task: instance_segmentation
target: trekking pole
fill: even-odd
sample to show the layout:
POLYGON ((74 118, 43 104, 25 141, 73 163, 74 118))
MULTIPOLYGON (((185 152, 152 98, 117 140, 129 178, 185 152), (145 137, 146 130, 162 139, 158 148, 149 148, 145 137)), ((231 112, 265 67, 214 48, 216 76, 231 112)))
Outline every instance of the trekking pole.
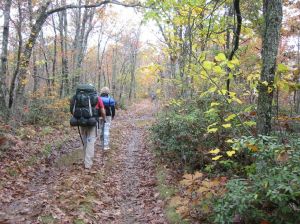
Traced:
POLYGON ((78 131, 81 139, 82 145, 84 146, 83 138, 82 137, 79 126, 76 127, 78 127, 78 131))

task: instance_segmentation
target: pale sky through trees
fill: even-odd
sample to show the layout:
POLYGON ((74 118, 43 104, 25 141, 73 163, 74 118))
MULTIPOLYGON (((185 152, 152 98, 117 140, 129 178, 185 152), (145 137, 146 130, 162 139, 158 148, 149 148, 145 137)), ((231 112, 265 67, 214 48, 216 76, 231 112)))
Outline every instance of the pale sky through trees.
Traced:
MULTIPOLYGON (((114 26, 112 30, 116 32, 120 31, 120 29, 128 29, 129 27, 134 28, 137 30, 140 24, 143 19, 143 14, 136 9, 132 8, 126 8, 122 6, 115 5, 111 5, 106 9, 110 18, 109 13, 110 12, 114 13, 114 19, 116 23, 112 25, 114 26)), ((149 21, 141 26, 140 39, 142 42, 147 43, 155 44, 158 40, 160 33, 154 23, 149 21)), ((97 45, 97 38, 95 35, 98 29, 94 29, 89 38, 88 45, 89 48, 97 45)), ((45 26, 43 27, 43 31, 45 36, 53 36, 53 28, 47 25, 51 22, 46 22, 45 26)), ((4 28, 3 27, 3 15, 1 10, 0 17, 0 29, 4 28)), ((11 9, 11 17, 14 18, 17 14, 17 10, 11 9)), ((72 13, 72 9, 67 10, 68 17, 71 17, 72 13)), ((76 3, 76 1, 67 1, 67 3, 72 3, 72 2, 76 3)), ((94 19, 96 23, 96 27, 98 22, 94 19)), ((0 35, 0 42, 2 38, 0 35)), ((24 38, 26 35, 24 32, 24 38)), ((1 45, 0 48, 1 51, 1 45)))
MULTIPOLYGON (((110 16, 110 12, 114 15, 113 19, 116 23, 111 25, 114 27, 109 27, 112 31, 117 33, 118 32, 123 29, 124 30, 129 29, 138 30, 141 23, 143 19, 143 14, 135 9, 133 8, 126 8, 122 6, 115 5, 111 5, 110 7, 106 9, 107 11, 107 15, 110 16)), ((140 39, 143 43, 147 43, 154 44, 158 42, 158 37, 161 35, 159 31, 153 22, 144 22, 141 26, 140 39)), ((97 37, 95 37, 97 30, 96 28, 89 38, 89 44, 88 42, 89 47, 93 47, 93 46, 97 45, 97 37)), ((113 18, 109 18, 110 21, 113 18)))

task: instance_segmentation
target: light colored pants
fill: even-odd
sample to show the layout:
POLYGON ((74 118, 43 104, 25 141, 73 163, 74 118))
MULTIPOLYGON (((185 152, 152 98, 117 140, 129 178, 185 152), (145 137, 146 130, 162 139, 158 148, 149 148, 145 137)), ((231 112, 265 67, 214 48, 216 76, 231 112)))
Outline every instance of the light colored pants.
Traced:
POLYGON ((110 130, 112 118, 111 116, 106 116, 106 123, 103 124, 103 122, 100 126, 100 140, 103 148, 105 147, 109 147, 109 140, 110 130))
POLYGON ((84 145, 83 144, 84 156, 84 162, 85 168, 91 168, 92 164, 93 164, 94 150, 97 132, 96 134, 96 126, 94 127, 80 127, 80 129, 84 145))

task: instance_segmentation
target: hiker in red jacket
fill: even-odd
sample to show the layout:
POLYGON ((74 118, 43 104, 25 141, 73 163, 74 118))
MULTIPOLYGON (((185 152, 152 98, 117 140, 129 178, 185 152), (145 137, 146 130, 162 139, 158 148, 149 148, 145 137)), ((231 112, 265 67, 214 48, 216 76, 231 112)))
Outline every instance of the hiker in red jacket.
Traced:
POLYGON ((70 107, 70 111, 73 116, 70 121, 71 126, 77 126, 79 131, 80 136, 83 144, 84 156, 84 164, 86 169, 90 169, 92 167, 94 154, 94 147, 96 139, 98 135, 98 129, 100 121, 100 115, 102 118, 102 123, 105 123, 105 110, 103 102, 100 96, 98 96, 97 92, 94 86, 90 84, 79 84, 76 90, 76 93, 73 97, 71 101, 70 107))

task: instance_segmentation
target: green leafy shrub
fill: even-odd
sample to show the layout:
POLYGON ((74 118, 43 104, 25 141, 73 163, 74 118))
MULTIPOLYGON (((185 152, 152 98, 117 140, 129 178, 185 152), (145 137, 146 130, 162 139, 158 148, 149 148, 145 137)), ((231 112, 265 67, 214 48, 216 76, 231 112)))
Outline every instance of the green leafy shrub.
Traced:
POLYGON ((69 99, 67 98, 61 99, 57 96, 53 95, 54 96, 43 96, 37 95, 39 96, 33 96, 30 104, 28 110, 26 110, 25 115, 25 122, 32 124, 50 125, 57 124, 61 123, 67 119, 70 119, 68 118, 69 110, 69 99))
POLYGON ((221 198, 217 200, 214 209, 214 223, 232 223, 236 217, 241 217, 245 223, 258 223, 263 220, 276 224, 287 223, 300 223, 300 217, 300 145, 298 139, 291 140, 288 145, 279 143, 278 138, 274 137, 260 136, 259 138, 247 137, 242 138, 233 145, 240 150, 244 150, 257 149, 251 152, 255 161, 252 165, 252 171, 248 173, 248 179, 233 179, 228 182, 227 187, 227 193, 221 198))
MULTIPOLYGON (((215 99, 212 97, 202 97, 197 99, 183 101, 181 100, 172 100, 158 116, 157 122, 151 127, 152 134, 152 138, 158 152, 162 154, 163 157, 172 160, 182 161, 194 168, 201 168, 207 163, 211 163, 211 159, 206 155, 209 150, 215 147, 222 147, 228 137, 232 134, 232 129, 224 128, 222 126, 212 133, 208 133, 208 127, 213 123, 223 123, 224 118, 229 114, 225 112, 232 109, 216 102, 219 99, 215 99), (213 110, 211 108, 212 102, 216 103, 213 110)), ((238 129, 233 126, 236 132, 238 129)))

